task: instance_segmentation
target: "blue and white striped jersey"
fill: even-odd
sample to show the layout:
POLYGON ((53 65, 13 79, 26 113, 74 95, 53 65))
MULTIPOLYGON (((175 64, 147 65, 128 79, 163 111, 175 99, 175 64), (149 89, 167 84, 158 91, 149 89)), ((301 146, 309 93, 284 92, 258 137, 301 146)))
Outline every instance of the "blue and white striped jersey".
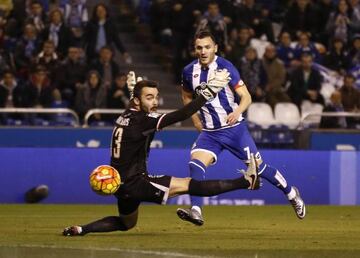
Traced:
MULTIPOLYGON (((197 92, 197 88, 207 83, 209 72, 211 70, 224 69, 226 68, 230 73, 231 80, 228 85, 223 90, 219 92, 216 98, 211 101, 209 101, 201 108, 200 112, 203 130, 214 130, 229 127, 226 122, 227 115, 233 112, 238 106, 238 97, 235 92, 236 88, 243 86, 245 86, 240 77, 239 73, 232 63, 222 57, 216 56, 215 57, 214 61, 210 64, 208 68, 202 68, 201 65, 197 59, 185 67, 182 74, 182 86, 185 91, 190 92, 197 92)), ((242 115, 241 115, 238 121, 244 120, 242 115)))

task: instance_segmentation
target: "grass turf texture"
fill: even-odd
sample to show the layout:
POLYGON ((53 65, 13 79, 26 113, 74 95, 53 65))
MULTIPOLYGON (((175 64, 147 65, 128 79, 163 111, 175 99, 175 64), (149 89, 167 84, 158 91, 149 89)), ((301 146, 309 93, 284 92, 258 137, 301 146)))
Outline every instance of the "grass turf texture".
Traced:
POLYGON ((49 252, 55 257, 132 257, 286 257, 360 257, 360 207, 354 206, 308 206, 308 214, 304 220, 298 220, 290 206, 210 206, 204 208, 205 224, 201 228, 176 218, 176 206, 165 206, 147 205, 141 206, 138 224, 135 228, 127 232, 118 232, 89 234, 82 237, 65 237, 61 235, 62 229, 66 226, 86 223, 107 216, 117 214, 116 206, 86 205, 0 205, 0 257, 49 257, 49 252))

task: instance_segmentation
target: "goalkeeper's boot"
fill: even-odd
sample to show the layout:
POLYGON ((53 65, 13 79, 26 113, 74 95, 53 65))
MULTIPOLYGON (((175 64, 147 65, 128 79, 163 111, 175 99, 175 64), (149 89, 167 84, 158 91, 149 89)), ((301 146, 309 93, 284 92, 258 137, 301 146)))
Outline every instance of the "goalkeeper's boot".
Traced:
POLYGON ((178 208, 177 210, 177 214, 179 218, 185 221, 188 221, 194 224, 194 225, 201 226, 204 224, 204 220, 203 219, 202 214, 195 209, 188 209, 178 208))
POLYGON ((306 209, 305 204, 301 197, 298 189, 297 188, 293 186, 292 188, 295 190, 295 194, 296 194, 294 198, 289 200, 294 209, 294 210, 296 214, 299 219, 303 219, 305 217, 306 213, 306 209))
POLYGON ((239 170, 239 172, 243 174, 246 181, 247 180, 249 182, 249 186, 248 189, 252 190, 256 190, 260 188, 261 186, 261 180, 258 174, 258 170, 255 158, 253 154, 251 154, 250 162, 246 171, 242 170, 239 170))
POLYGON ((80 236, 84 235, 82 231, 82 228, 79 226, 72 226, 68 227, 64 229, 62 234, 65 236, 80 236))

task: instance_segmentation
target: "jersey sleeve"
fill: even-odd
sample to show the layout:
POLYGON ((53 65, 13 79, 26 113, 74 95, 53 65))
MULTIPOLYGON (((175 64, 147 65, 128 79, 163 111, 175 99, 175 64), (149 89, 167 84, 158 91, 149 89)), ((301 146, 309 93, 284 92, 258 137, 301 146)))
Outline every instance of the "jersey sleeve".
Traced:
POLYGON ((236 90, 238 88, 245 85, 240 76, 240 74, 237 69, 234 65, 230 63, 227 68, 230 73, 231 79, 230 83, 229 81, 229 86, 236 90))
POLYGON ((191 83, 191 74, 189 77, 189 73, 184 69, 182 73, 181 85, 184 90, 188 92, 192 92, 193 91, 191 83))
POLYGON ((166 114, 155 113, 157 112, 153 112, 147 114, 143 117, 141 122, 143 130, 143 134, 145 135, 159 130, 159 126, 162 119, 165 115, 166 114))

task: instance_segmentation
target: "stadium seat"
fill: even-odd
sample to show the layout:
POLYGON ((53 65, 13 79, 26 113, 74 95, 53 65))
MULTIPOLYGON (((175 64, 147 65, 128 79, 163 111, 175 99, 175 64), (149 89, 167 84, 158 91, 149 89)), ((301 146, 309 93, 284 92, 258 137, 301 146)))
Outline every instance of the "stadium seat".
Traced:
POLYGON ((294 139, 293 132, 289 130, 289 127, 285 125, 273 125, 269 127, 270 140, 272 144, 279 145, 290 144, 294 143, 294 139))
POLYGON ((282 103, 277 103, 275 107, 275 119, 278 124, 287 125, 290 129, 294 129, 298 127, 301 121, 300 114, 298 107, 294 104, 289 102, 280 102, 282 103))
POLYGON ((313 103, 307 100, 306 100, 302 102, 301 107, 301 114, 302 124, 307 127, 316 127, 320 124, 321 118, 321 116, 313 116, 306 118, 307 116, 307 115, 312 114, 321 114, 323 110, 324 106, 318 103, 313 103), (306 119, 305 121, 304 119, 305 117, 306 119))
POLYGON ((270 142, 270 138, 269 134, 267 130, 263 130, 260 125, 259 125, 249 122, 248 125, 249 130, 256 144, 269 144, 270 142))
POLYGON ((261 103, 255 102, 250 105, 247 112, 247 117, 249 122, 252 123, 256 124, 260 126, 264 129, 266 129, 270 126, 276 124, 271 106, 269 104, 265 103, 261 103))

